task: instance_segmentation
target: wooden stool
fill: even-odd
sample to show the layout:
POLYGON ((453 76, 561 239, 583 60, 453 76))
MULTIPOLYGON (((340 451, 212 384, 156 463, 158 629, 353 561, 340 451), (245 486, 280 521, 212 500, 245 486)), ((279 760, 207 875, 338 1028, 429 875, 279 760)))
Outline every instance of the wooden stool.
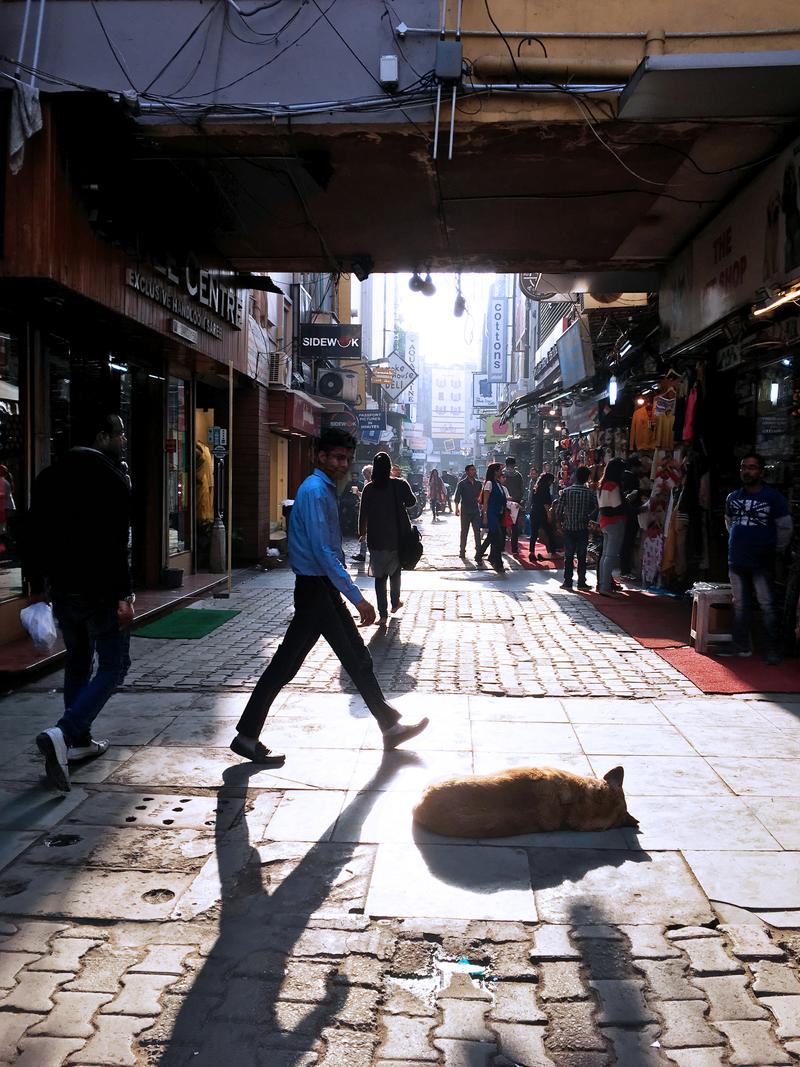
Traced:
POLYGON ((693 600, 689 639, 694 641, 695 652, 704 655, 709 643, 729 643, 733 641, 733 635, 728 632, 710 631, 709 626, 711 608, 729 607, 733 604, 732 590, 730 584, 698 582, 692 588, 693 600))

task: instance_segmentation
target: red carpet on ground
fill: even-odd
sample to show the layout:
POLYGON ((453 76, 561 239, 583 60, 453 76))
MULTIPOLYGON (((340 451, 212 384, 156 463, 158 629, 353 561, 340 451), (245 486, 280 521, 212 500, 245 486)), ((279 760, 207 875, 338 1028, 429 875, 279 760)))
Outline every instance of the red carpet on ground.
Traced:
POLYGON ((660 596, 642 591, 626 592, 620 599, 607 599, 594 594, 587 594, 596 608, 646 648, 656 649, 681 647, 688 645, 691 614, 691 603, 686 599, 660 596))
POLYGON ((729 658, 721 659, 697 654, 691 647, 657 649, 657 654, 674 667, 703 691, 710 694, 734 694, 754 692, 789 693, 800 692, 800 662, 794 658, 775 666, 767 666, 758 653, 749 658, 729 658))
MULTIPOLYGON (((559 564, 553 561, 535 558, 538 556, 544 556, 548 554, 547 548, 541 543, 537 541, 533 555, 533 559, 530 558, 530 545, 529 538, 519 536, 519 561, 524 569, 543 570, 541 569, 552 570, 559 569, 559 564)), ((510 551, 510 542, 507 542, 506 547, 510 551)))

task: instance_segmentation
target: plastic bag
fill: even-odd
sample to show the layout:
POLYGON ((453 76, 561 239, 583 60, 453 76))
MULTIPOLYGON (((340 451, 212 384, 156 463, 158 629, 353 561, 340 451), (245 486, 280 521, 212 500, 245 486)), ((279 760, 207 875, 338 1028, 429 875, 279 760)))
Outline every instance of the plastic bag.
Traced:
POLYGON ((36 602, 21 610, 20 615, 20 621, 31 637, 38 652, 49 652, 54 646, 57 639, 56 625, 51 605, 45 602, 36 602))

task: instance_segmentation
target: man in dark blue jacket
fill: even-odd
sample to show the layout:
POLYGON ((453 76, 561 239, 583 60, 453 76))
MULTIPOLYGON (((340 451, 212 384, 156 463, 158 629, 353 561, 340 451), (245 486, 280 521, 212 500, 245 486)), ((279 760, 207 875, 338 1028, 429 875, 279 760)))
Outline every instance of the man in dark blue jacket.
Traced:
POLYGON ((26 569, 33 597, 50 601, 66 647, 64 682, 64 713, 58 723, 37 735, 36 743, 45 760, 45 770, 49 781, 60 791, 70 791, 68 763, 106 752, 110 742, 91 738, 91 725, 121 680, 126 660, 125 629, 135 616, 129 563, 130 487, 121 462, 126 443, 124 424, 118 415, 100 415, 86 424, 86 446, 73 448, 64 458, 42 471, 34 483, 27 523, 26 569), (92 677, 93 658, 96 652, 99 666, 92 677))

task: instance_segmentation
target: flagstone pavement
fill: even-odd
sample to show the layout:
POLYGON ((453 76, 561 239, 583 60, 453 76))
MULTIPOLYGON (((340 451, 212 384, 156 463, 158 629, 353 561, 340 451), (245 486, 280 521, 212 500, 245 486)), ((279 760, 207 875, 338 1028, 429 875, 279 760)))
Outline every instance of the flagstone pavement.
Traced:
POLYGON ((503 578, 460 562, 454 517, 434 526, 424 521, 427 569, 404 576, 404 607, 384 631, 365 630, 380 679, 406 717, 428 714, 432 725, 405 751, 384 755, 371 716, 322 642, 273 709, 262 739, 288 755, 285 767, 267 772, 237 759, 227 747, 246 696, 279 641, 291 610, 291 574, 252 572, 225 602, 205 600, 194 608, 230 606, 241 614, 200 641, 132 640, 133 670, 98 719, 96 734, 111 738, 109 753, 74 770, 69 795, 47 790, 33 735, 59 716, 58 674, 0 699, 0 1064, 25 1067, 243 1064, 264 1067, 447 1065, 603 1067, 607 1065, 778 1065, 800 1060, 800 698, 709 698, 581 599, 559 589, 556 573, 513 570, 503 578), (440 777, 533 764, 598 775, 623 764, 628 805, 641 830, 542 834, 480 841, 440 838, 413 825, 411 811, 425 785, 440 777))

